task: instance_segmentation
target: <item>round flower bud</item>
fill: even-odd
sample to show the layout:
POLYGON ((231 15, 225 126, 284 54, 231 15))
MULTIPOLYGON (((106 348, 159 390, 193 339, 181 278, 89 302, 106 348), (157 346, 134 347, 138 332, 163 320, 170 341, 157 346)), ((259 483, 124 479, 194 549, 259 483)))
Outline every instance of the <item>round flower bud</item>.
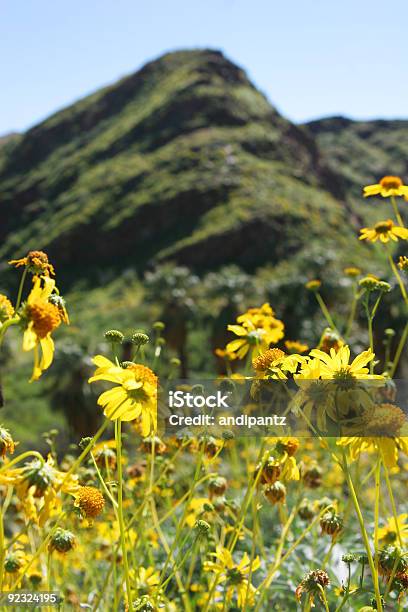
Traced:
POLYGON ((105 332, 104 336, 107 341, 113 344, 122 344, 124 337, 123 333, 117 330, 110 330, 105 332))
POLYGON ((317 465, 306 468, 302 475, 303 476, 303 480, 305 484, 308 488, 314 489, 320 487, 322 483, 322 470, 317 465))
POLYGON ((4 568, 5 572, 10 573, 15 573, 19 571, 23 566, 25 560, 25 556, 22 550, 19 550, 8 553, 4 562, 4 568))
POLYGON ((210 496, 219 496, 224 494, 227 488, 227 481, 224 477, 220 476, 218 476, 211 479, 210 478, 209 484, 209 488, 210 496))
POLYGON ((305 284, 306 289, 311 290, 309 291, 317 292, 321 286, 321 281, 317 279, 312 279, 305 284))
POLYGON ((347 553, 342 556, 342 561, 347 564, 350 564, 357 561, 357 558, 355 554, 351 553, 347 553))
POLYGON ((200 519, 195 522, 194 527, 199 536, 203 536, 207 535, 211 528, 210 524, 207 522, 203 520, 200 519))
POLYGON ((279 481, 277 481, 272 484, 268 484, 264 487, 263 492, 267 500, 274 505, 277 504, 281 504, 285 503, 286 497, 286 488, 284 484, 279 481))
POLYGON ((91 437, 84 437, 79 441, 78 446, 83 450, 92 442, 93 438, 91 437))
POLYGON ((176 367, 180 367, 181 363, 180 359, 176 358, 172 358, 170 361, 171 366, 176 367))
POLYGON ((132 335, 131 340, 131 342, 135 345, 139 347, 144 345, 148 343, 150 340, 148 335, 142 332, 136 332, 132 335))
POLYGON ((337 536, 341 532, 343 528, 343 520, 334 510, 330 510, 323 514, 320 520, 320 525, 323 533, 329 535, 333 538, 337 536))
POLYGON ((274 458, 270 457, 263 467, 262 472, 261 478, 263 483, 274 484, 280 477, 282 472, 282 468, 280 464, 276 462, 274 458))
POLYGON ((372 275, 367 275, 359 281, 359 286, 367 291, 374 291, 378 289, 379 279, 376 277, 372 275))
POLYGON ((66 553, 73 549, 75 545, 75 537, 73 533, 67 530, 60 528, 58 528, 54 533, 51 538, 49 546, 49 551, 56 551, 60 553, 66 553))
POLYGON ((165 324, 161 321, 157 321, 153 323, 153 329, 160 332, 161 331, 163 331, 165 327, 165 324))
POLYGON ((312 503, 308 500, 307 499, 303 499, 299 507, 298 512, 299 515, 302 520, 308 521, 312 519, 315 515, 315 512, 312 503))
POLYGON ((102 493, 97 488, 90 486, 81 486, 76 495, 76 505, 80 510, 82 515, 87 518, 96 518, 103 510, 105 502, 102 493))
POLYGON ((34 589, 38 587, 41 584, 42 580, 42 575, 38 572, 34 572, 28 576, 28 579, 30 583, 34 589))
POLYGON ((156 455, 162 455, 166 452, 167 448, 164 442, 161 441, 159 437, 155 436, 150 436, 143 439, 140 448, 143 452, 147 453, 151 453, 153 448, 153 440, 154 442, 154 449, 156 455))

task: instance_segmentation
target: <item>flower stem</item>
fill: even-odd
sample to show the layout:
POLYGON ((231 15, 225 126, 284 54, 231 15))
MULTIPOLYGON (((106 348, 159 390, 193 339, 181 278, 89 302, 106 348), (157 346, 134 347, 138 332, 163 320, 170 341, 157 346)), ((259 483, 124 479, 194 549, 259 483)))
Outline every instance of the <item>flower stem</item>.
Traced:
POLYGON ((322 312, 326 320, 333 331, 339 332, 335 324, 325 303, 319 292, 315 292, 315 295, 322 312))
POLYGON ((395 199, 395 196, 391 196, 391 202, 394 212, 396 218, 398 223, 401 227, 405 227, 401 216, 399 212, 397 203, 395 199))
POLYGON ((121 423, 120 419, 116 419, 115 424, 115 435, 117 455, 118 490, 118 514, 120 534, 120 538, 122 553, 126 587, 126 595, 127 603, 130 610, 131 604, 131 593, 129 571, 125 535, 125 527, 123 515, 123 485, 122 462, 122 451, 121 428, 121 423))
POLYGON ((350 492, 357 517, 365 547, 372 576, 374 587, 377 610, 382 612, 383 608, 379 586, 378 574, 375 567, 371 551, 370 544, 364 522, 364 520, 353 483, 348 465, 346 452, 344 448, 342 448, 343 464, 343 470, 345 474, 348 486, 350 492))

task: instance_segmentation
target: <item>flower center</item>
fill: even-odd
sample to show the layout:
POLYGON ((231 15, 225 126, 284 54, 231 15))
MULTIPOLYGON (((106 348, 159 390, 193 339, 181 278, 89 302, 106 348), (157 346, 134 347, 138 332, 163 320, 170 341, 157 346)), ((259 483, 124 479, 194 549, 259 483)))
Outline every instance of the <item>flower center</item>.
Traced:
POLYGON ((235 567, 227 570, 227 578, 229 583, 232 584, 239 584, 243 581, 244 577, 242 573, 235 567))
POLYGON ((33 329, 36 335, 41 339, 45 338, 46 336, 60 325, 61 321, 60 313, 58 307, 53 304, 46 302, 36 302, 28 306, 28 314, 29 318, 33 323, 33 329))
POLYGON ((386 220, 388 221, 383 221, 378 223, 374 226, 375 232, 378 234, 385 234, 392 230, 393 224, 394 223, 390 220, 386 220))
POLYGON ((154 386, 157 385, 158 378, 151 369, 141 364, 134 364, 132 363, 127 366, 126 370, 131 370, 134 374, 135 380, 149 383, 154 386))
POLYGON ((403 183, 400 177, 394 176, 384 176, 380 181, 380 185, 385 188, 388 189, 396 189, 400 188, 403 184, 403 183))

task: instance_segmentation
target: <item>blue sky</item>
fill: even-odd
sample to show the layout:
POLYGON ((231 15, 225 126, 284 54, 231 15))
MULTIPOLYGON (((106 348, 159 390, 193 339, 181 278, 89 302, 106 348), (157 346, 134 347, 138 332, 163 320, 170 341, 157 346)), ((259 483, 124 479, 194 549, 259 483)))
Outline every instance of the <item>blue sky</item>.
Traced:
POLYGON ((1 59, 0 134, 29 127, 58 109, 138 68, 147 61, 166 51, 183 48, 208 47, 222 49, 228 57, 245 68, 253 81, 284 114, 293 120, 300 121, 325 115, 342 114, 358 118, 387 117, 408 117, 408 39, 406 31, 408 12, 408 0, 250 0, 43 0, 0 0, 0 55, 1 59))

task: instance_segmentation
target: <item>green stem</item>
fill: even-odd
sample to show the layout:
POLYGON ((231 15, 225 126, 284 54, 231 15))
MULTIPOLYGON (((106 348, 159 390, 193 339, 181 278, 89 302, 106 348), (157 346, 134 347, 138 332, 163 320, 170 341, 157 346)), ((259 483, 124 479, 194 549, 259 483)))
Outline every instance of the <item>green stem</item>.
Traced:
POLYGON ((326 319, 326 320, 333 331, 339 332, 335 324, 325 303, 319 292, 316 291, 315 294, 317 300, 323 314, 326 319))
POLYGON ((25 267, 20 282, 18 292, 17 299, 15 307, 15 312, 19 309, 21 302, 22 297, 22 293, 28 269, 29 268, 25 267))
POLYGON ((397 203, 395 199, 395 196, 391 196, 391 202, 395 216, 399 225, 402 227, 405 227, 401 216, 399 212, 397 203))
POLYGON ((404 330, 399 342, 393 361, 392 367, 390 371, 390 377, 392 378, 394 375, 396 370, 403 350, 408 336, 408 322, 407 322, 404 328, 404 330))
POLYGON ((122 461, 121 420, 116 418, 115 425, 115 435, 117 455, 118 488, 118 514, 120 534, 120 538, 122 553, 126 587, 126 595, 127 603, 130 610, 131 604, 131 591, 126 544, 125 537, 125 527, 123 515, 123 484, 122 461))
POLYGON ((355 490, 348 465, 345 449, 342 446, 343 466, 343 470, 345 474, 348 486, 358 520, 367 555, 373 581, 376 601, 378 611, 382 612, 383 609, 379 587, 378 573, 376 571, 371 551, 370 544, 359 502, 355 490))
POLYGON ((18 456, 12 460, 4 464, 2 468, 0 468, 0 474, 4 471, 8 471, 12 466, 18 463, 28 457, 34 457, 40 460, 40 462, 44 465, 45 461, 41 454, 39 452, 35 451, 27 451, 18 456))

